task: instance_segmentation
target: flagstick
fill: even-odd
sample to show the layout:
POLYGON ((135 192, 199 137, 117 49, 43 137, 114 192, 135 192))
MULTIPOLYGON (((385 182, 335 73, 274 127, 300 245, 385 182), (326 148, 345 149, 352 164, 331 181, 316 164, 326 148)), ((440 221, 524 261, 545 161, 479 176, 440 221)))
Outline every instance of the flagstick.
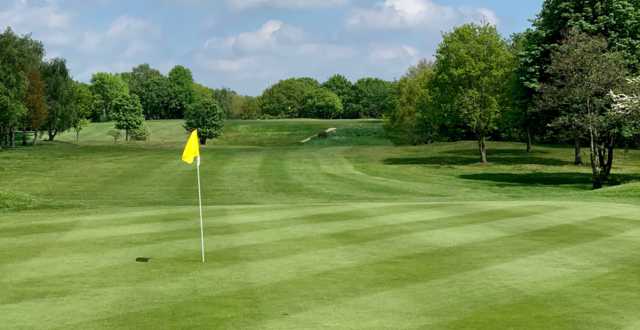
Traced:
POLYGON ((198 156, 197 161, 197 176, 198 184, 199 206, 200 221, 201 237, 201 249, 202 263, 205 263, 205 252, 204 233, 203 222, 202 201, 201 192, 200 171, 199 172, 200 164, 200 156, 198 156))

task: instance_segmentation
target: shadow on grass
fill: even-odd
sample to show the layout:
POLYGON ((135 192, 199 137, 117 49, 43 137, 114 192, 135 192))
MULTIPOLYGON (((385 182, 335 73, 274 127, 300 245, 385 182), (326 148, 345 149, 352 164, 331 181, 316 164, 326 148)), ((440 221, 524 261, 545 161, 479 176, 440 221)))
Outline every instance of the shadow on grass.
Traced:
MULTIPOLYGON (((384 164, 389 165, 470 165, 479 163, 479 157, 474 155, 474 157, 453 156, 455 155, 447 156, 421 157, 407 158, 390 158, 384 160, 384 164)), ((572 162, 558 159, 538 157, 527 154, 520 156, 506 156, 506 152, 503 156, 492 155, 488 155, 489 163, 503 165, 536 165, 559 166, 572 165, 572 162)))
MULTIPOLYGON (((548 154, 550 151, 538 150, 535 149, 529 153, 522 149, 515 149, 488 149, 487 151, 488 157, 503 157, 507 156, 516 157, 529 157, 533 155, 537 155, 548 154)), ((450 150, 445 152, 445 154, 453 155, 474 157, 478 157, 479 151, 475 149, 465 149, 463 150, 450 150)))
MULTIPOLYGON (((484 173, 460 175, 459 178, 470 180, 488 181, 513 185, 541 185, 556 186, 565 185, 584 186, 584 189, 591 189, 591 173, 580 173, 574 172, 558 173, 534 172, 532 173, 484 173)), ((624 184, 629 182, 640 180, 640 175, 629 175, 624 174, 612 176, 609 186, 624 184)))

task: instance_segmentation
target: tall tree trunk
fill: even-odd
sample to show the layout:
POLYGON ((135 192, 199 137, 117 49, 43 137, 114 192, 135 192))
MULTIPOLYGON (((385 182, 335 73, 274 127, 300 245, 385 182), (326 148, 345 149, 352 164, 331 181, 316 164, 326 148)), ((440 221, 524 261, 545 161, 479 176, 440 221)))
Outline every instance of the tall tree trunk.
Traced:
POLYGON ((607 148, 608 152, 607 163, 605 169, 605 173, 607 181, 611 173, 612 166, 614 159, 614 144, 612 141, 609 146, 607 148))
POLYGON ((482 134, 479 138, 479 148, 481 159, 481 163, 485 164, 488 163, 487 158, 486 147, 485 136, 483 135, 482 134))
POLYGON ((527 153, 531 153, 532 151, 532 138, 530 126, 526 128, 527 140, 527 144, 526 149, 527 153))
POLYGON ((49 128, 48 131, 48 140, 53 142, 57 134, 57 130, 52 128, 49 128))
POLYGON ((592 172, 592 183, 593 189, 599 189, 603 187, 604 182, 606 178, 603 169, 604 165, 604 157, 602 147, 598 143, 597 138, 597 134, 592 127, 589 128, 590 136, 590 157, 592 172))
POLYGON ((574 137, 574 155, 575 153, 574 164, 577 165, 583 165, 583 163, 581 153, 581 147, 580 138, 576 137, 575 139, 574 137))

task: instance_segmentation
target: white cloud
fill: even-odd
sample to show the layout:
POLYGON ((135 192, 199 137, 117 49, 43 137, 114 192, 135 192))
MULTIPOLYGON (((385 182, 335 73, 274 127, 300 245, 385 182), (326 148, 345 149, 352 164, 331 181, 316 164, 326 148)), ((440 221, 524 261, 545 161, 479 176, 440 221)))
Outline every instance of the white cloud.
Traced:
POLYGON ((32 4, 28 1, 24 0, 18 0, 11 5, 0 11, 0 29, 4 30, 6 27, 10 27, 19 33, 25 34, 28 33, 38 34, 39 39, 47 43, 58 45, 67 45, 73 43, 67 32, 70 27, 70 23, 72 18, 70 14, 62 12, 55 3, 49 1, 36 5, 32 4))
POLYGON ((213 71, 229 73, 236 73, 244 70, 248 68, 253 67, 255 63, 254 59, 250 58, 238 58, 236 59, 209 59, 211 60, 204 59, 203 62, 207 69, 213 71))
POLYGON ((230 80, 239 84, 244 81, 249 81, 253 82, 257 79, 273 82, 292 76, 307 76, 320 75, 327 71, 334 72, 336 63, 348 63, 358 56, 358 51, 354 47, 314 39, 311 35, 299 28, 278 20, 269 20, 254 31, 249 31, 226 37, 215 36, 206 41, 201 49, 193 53, 193 58, 198 68, 216 75, 224 75, 230 80))
POLYGON ((369 60, 375 63, 385 62, 392 61, 406 61, 411 62, 415 61, 419 59, 419 51, 415 48, 407 45, 397 46, 382 46, 378 45, 372 47, 369 56, 369 60))
POLYGON ((467 22, 480 22, 494 24, 494 25, 499 23, 497 16, 493 11, 485 8, 463 7, 457 7, 441 5, 436 3, 431 0, 386 0, 377 4, 372 8, 361 8, 354 10, 352 14, 347 21, 347 26, 354 28, 373 29, 393 29, 426 28, 444 30, 448 29, 455 25, 467 22))
POLYGON ((264 24, 261 28, 256 31, 241 33, 236 36, 230 37, 224 40, 223 45, 228 46, 235 52, 239 54, 253 53, 255 52, 273 50, 277 47, 296 43, 302 40, 304 33, 298 28, 284 24, 282 21, 274 20, 270 20, 264 24))
POLYGON ((236 10, 244 10, 248 9, 269 7, 274 8, 282 8, 297 9, 314 8, 331 7, 342 6, 348 3, 348 0, 226 0, 227 4, 232 8, 236 10))
POLYGON ((123 15, 115 19, 110 26, 106 33, 106 37, 117 39, 148 38, 157 38, 160 33, 160 29, 149 21, 142 19, 125 15, 123 15))

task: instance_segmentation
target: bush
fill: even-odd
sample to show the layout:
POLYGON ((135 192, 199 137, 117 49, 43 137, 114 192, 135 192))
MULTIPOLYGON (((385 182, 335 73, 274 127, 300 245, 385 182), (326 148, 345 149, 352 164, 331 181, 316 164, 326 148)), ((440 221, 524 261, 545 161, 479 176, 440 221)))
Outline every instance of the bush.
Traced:
POLYGON ((212 98, 203 98, 193 103, 186 111, 184 128, 189 132, 197 129, 200 140, 200 144, 205 145, 208 139, 214 139, 220 136, 222 133, 224 125, 224 112, 217 102, 212 98))
POLYGON ((330 119, 338 118, 342 115, 343 107, 341 100, 336 94, 325 88, 317 88, 307 92, 304 97, 303 105, 301 111, 301 116, 307 118, 330 119))
POLYGON ((114 143, 116 143, 122 138, 122 134, 120 130, 118 130, 112 129, 107 132, 107 135, 111 136, 114 140, 114 143))
POLYGON ((145 141, 149 140, 151 133, 148 127, 144 126, 130 131, 130 138, 134 141, 145 141))

